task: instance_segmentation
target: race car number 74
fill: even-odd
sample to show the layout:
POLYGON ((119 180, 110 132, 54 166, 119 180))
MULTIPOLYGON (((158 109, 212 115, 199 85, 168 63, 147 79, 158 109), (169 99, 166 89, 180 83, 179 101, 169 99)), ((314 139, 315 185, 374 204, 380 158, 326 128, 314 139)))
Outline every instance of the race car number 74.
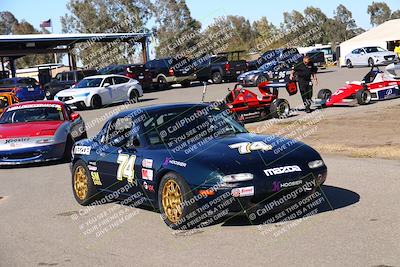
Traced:
POLYGON ((136 155, 119 154, 117 159, 117 163, 119 163, 118 169, 117 172, 117 180, 122 181, 125 177, 129 183, 133 183, 134 177, 134 172, 136 157, 136 155))

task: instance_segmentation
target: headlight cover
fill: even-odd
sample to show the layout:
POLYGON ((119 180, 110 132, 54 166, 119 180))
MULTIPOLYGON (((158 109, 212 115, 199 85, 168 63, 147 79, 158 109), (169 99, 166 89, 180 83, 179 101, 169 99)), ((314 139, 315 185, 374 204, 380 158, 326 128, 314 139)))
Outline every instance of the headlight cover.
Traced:
POLYGON ((222 177, 222 181, 226 183, 233 183, 247 181, 252 180, 254 176, 250 173, 240 173, 238 174, 234 174, 226 175, 222 177))
POLYGON ((314 169, 321 167, 325 165, 323 160, 314 160, 316 161, 312 161, 308 163, 309 168, 314 169))

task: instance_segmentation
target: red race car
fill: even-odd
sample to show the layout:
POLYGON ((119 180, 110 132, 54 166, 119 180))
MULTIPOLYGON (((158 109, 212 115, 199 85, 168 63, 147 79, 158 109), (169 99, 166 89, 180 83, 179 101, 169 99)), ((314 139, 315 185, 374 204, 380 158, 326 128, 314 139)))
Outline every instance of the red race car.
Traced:
POLYGON ((240 84, 236 84, 233 90, 232 89, 225 98, 227 106, 232 112, 236 114, 239 120, 244 123, 259 121, 265 119, 269 116, 275 118, 283 118, 288 116, 290 111, 290 106, 287 100, 278 98, 278 89, 284 86, 291 96, 292 95, 297 93, 297 86, 295 82, 291 82, 286 84, 273 83, 266 81, 259 84, 258 86, 261 96, 245 88, 240 84))
POLYGON ((332 94, 331 90, 325 89, 319 90, 318 97, 315 102, 316 106, 327 107, 338 105, 353 105, 357 104, 362 105, 368 104, 372 101, 376 101, 389 99, 399 97, 400 95, 400 78, 395 74, 396 68, 400 70, 400 66, 390 64, 383 73, 377 66, 373 67, 361 81, 348 82, 344 87, 340 88, 334 93, 332 94))
POLYGON ((85 126, 83 120, 78 113, 74 113, 70 108, 63 103, 58 101, 37 101, 33 102, 25 102, 19 103, 6 107, 0 117, 0 166, 7 165, 15 165, 31 163, 42 162, 59 159, 63 159, 69 160, 71 155, 71 150, 74 142, 87 137, 85 126))

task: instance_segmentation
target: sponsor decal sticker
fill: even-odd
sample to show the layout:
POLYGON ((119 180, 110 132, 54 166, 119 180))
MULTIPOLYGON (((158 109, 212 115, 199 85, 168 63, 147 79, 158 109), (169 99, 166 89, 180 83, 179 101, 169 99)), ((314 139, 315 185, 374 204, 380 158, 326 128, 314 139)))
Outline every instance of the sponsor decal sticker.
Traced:
POLYGON ((88 166, 89 171, 97 171, 97 166, 89 165, 88 166))
POLYGON ((100 185, 100 186, 102 185, 99 174, 98 172, 90 172, 92 180, 93 180, 93 184, 96 185, 100 185))
POLYGON ((234 197, 240 197, 253 196, 254 194, 254 186, 248 186, 250 187, 236 188, 232 189, 231 191, 231 195, 234 197))
POLYGON ((304 182, 301 180, 296 180, 298 181, 284 182, 278 181, 274 181, 272 185, 273 188, 272 189, 273 192, 277 192, 281 190, 281 188, 286 188, 300 185, 304 182))
POLYGON ((19 138, 7 139, 5 140, 5 144, 18 143, 22 142, 26 142, 30 140, 30 138, 26 137, 21 137, 23 138, 19 138))
POLYGON ((43 107, 60 108, 60 109, 62 108, 61 105, 57 104, 30 104, 26 105, 20 105, 12 107, 11 107, 7 110, 10 111, 21 109, 32 108, 43 107))
POLYGON ((268 176, 284 174, 289 173, 296 172, 300 172, 302 171, 300 167, 296 165, 291 165, 293 166, 288 166, 273 168, 264 170, 264 173, 268 176))
POLYGON ((154 187, 153 185, 150 185, 146 182, 143 183, 143 188, 151 192, 155 192, 154 187))
POLYGON ((142 167, 146 168, 150 168, 151 169, 153 165, 153 160, 151 159, 143 159, 142 162, 142 167))
POLYGON ((152 181, 153 179, 153 170, 149 169, 142 169, 142 179, 148 180, 152 181))
POLYGON ((270 145, 262 141, 258 141, 256 142, 247 142, 237 143, 229 145, 230 148, 233 149, 237 149, 240 155, 241 154, 247 154, 252 152, 253 151, 269 151, 273 149, 274 148, 270 145))
POLYGON ((187 165, 187 163, 179 161, 173 160, 172 158, 168 157, 164 160, 163 165, 164 167, 168 165, 169 164, 170 164, 182 167, 186 167, 187 165))
POLYGON ((74 150, 74 154, 85 155, 90 155, 91 149, 91 147, 89 146, 75 146, 74 150))

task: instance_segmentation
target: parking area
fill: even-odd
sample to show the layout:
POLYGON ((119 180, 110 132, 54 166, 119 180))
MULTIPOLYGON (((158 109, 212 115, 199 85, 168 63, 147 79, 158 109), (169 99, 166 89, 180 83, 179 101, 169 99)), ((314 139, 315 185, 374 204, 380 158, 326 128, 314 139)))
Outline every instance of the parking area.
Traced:
MULTIPOLYGON (((385 101, 366 106, 333 108, 315 111, 308 116, 302 109, 300 95, 289 96, 284 90, 279 97, 288 99, 292 108, 299 108, 294 117, 271 124, 267 121, 246 125, 253 132, 278 134, 281 129, 304 118, 315 122, 304 130, 301 141, 317 146, 329 169, 328 177, 318 196, 307 204, 309 209, 318 205, 317 212, 308 215, 302 214, 287 221, 276 222, 270 218, 254 219, 252 214, 221 218, 218 222, 194 231, 174 231, 165 226, 159 214, 148 208, 131 208, 115 203, 87 208, 78 205, 73 197, 69 164, 56 164, 0 170, 0 266, 32 265, 37 266, 65 266, 69 265, 92 266, 99 265, 112 266, 153 266, 194 265, 213 266, 226 264, 263 266, 314 265, 330 265, 333 260, 336 266, 398 266, 400 252, 398 223, 400 219, 400 208, 397 204, 400 192, 400 165, 398 154, 392 152, 400 149, 400 137, 398 120, 400 99, 385 101), (361 147, 367 148, 365 154, 352 154, 350 150, 361 147), (376 152, 377 147, 384 147, 388 150, 376 152), (357 123, 364 123, 363 131, 358 128, 357 123)), ((94 110, 79 111, 87 125, 88 137, 94 136, 101 128, 108 117, 127 108, 168 103, 202 101, 203 85, 194 84, 188 88, 174 87, 168 90, 145 93, 140 103, 128 106, 116 105, 94 110)), ((314 97, 319 89, 329 88, 333 91, 349 81, 361 79, 369 69, 364 68, 346 69, 331 68, 318 73, 319 84, 314 89, 314 97)), ((222 100, 234 84, 208 85, 205 101, 222 100)))

